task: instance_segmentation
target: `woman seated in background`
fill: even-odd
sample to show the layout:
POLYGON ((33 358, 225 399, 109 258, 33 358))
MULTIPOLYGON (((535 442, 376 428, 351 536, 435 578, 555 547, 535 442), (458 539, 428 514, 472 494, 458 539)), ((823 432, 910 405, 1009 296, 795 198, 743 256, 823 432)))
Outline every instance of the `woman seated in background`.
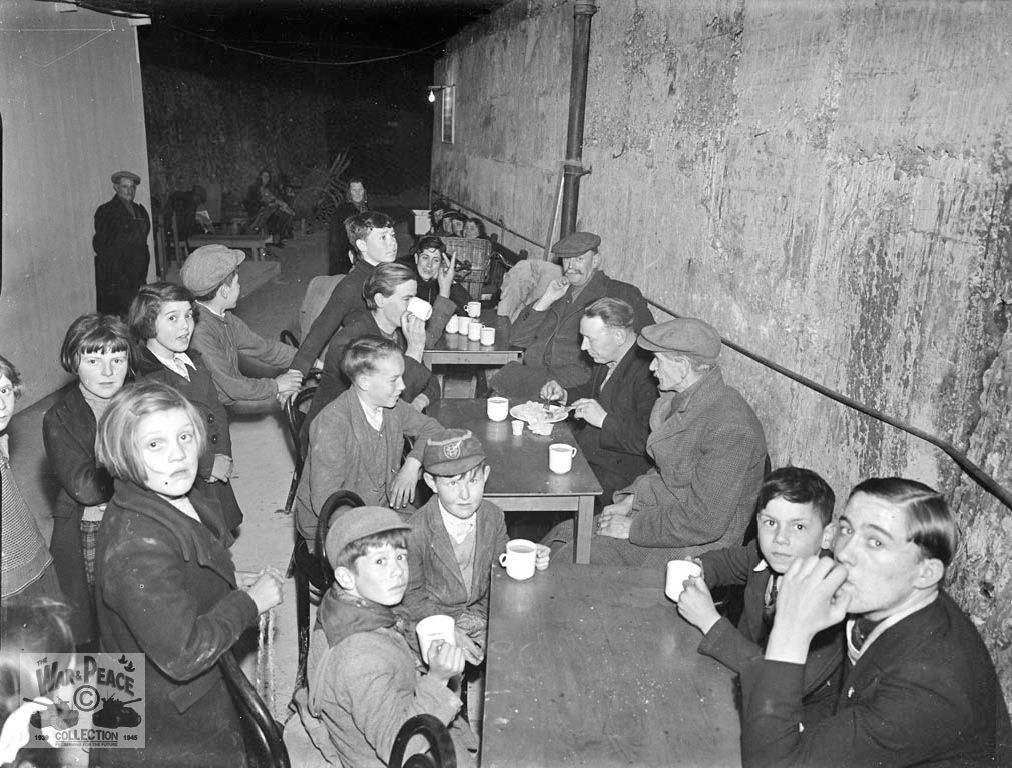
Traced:
POLYGON ((285 201, 273 183, 271 170, 265 168, 260 171, 257 181, 248 188, 246 200, 248 214, 253 217, 250 227, 254 232, 265 232, 275 237, 275 243, 281 246, 283 238, 292 236, 292 224, 295 215, 293 210, 285 201))
POLYGON ((456 306, 449 300, 452 272, 439 274, 440 293, 435 302, 432 315, 427 324, 407 311, 408 302, 416 295, 417 283, 414 271, 404 264, 390 263, 377 266, 363 286, 363 296, 368 310, 359 310, 349 316, 341 330, 332 338, 327 351, 319 387, 305 422, 307 431, 311 421, 322 409, 350 387, 351 383, 341 371, 340 362, 345 349, 354 341, 364 336, 378 336, 392 341, 405 356, 403 377, 405 388, 399 397, 421 411, 441 396, 438 380, 422 363, 423 350, 441 335, 456 306))
POLYGON ((263 613, 282 601, 282 580, 277 572, 266 568, 249 588, 237 589, 234 567, 225 543, 229 534, 218 503, 206 487, 194 486, 207 435, 199 412, 181 393, 162 382, 144 381, 126 387, 115 397, 98 425, 97 457, 115 479, 115 491, 106 511, 96 550, 96 599, 101 650, 114 654, 145 653, 145 748, 92 750, 93 763, 108 768, 119 766, 205 766, 245 768, 246 763, 239 717, 216 662, 263 613))
POLYGON ((14 413, 15 399, 21 395, 21 377, 13 365, 0 355, 0 605, 15 595, 62 599, 59 582, 53 563, 53 559, 41 533, 35 517, 29 508, 14 478, 10 462, 7 428, 14 413))
POLYGON ((137 377, 162 381, 180 391, 200 412, 208 438, 199 462, 197 484, 206 484, 219 502, 228 531, 234 531, 242 522, 243 516, 230 483, 233 468, 228 415, 220 401, 212 378, 199 352, 189 348, 195 322, 193 297, 187 289, 173 283, 162 282, 142 286, 131 304, 128 315, 130 330, 138 344, 137 361, 137 377))
POLYGON ((487 239, 483 223, 481 219, 475 218, 470 218, 465 221, 463 232, 463 237, 467 239, 487 239))
POLYGON ((66 334, 60 352, 60 361, 64 370, 78 377, 78 385, 69 389, 58 404, 46 412, 43 419, 43 439, 50 466, 61 486, 53 513, 53 528, 50 547, 63 593, 72 610, 71 619, 74 636, 82 650, 94 650, 98 640, 94 603, 95 543, 106 505, 113 493, 113 481, 108 472, 97 464, 95 450, 97 424, 113 396, 120 391, 131 372, 131 345, 128 328, 122 320, 110 315, 86 314, 73 321, 66 334))
MULTIPOLYGON (((413 252, 414 267, 417 277, 417 296, 434 305, 440 293, 439 276, 442 270, 451 270, 451 257, 447 254, 442 239, 434 236, 424 236, 418 242, 413 252)), ((451 283, 449 299, 454 303, 459 313, 463 314, 466 305, 471 299, 466 289, 457 282, 451 283)))
POLYGON ((443 234, 449 237, 464 237, 464 227, 467 220, 466 216, 458 211, 453 210, 448 212, 443 218, 442 222, 443 234))

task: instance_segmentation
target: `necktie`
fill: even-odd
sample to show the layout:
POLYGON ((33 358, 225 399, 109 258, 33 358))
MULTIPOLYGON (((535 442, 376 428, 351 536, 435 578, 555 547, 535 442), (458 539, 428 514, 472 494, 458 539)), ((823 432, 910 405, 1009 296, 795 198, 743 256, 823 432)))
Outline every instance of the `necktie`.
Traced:
POLYGON ((187 368, 185 363, 178 355, 174 355, 172 359, 175 368, 178 373, 188 380, 189 380, 189 376, 187 368))
POLYGON ((779 588, 779 577, 772 574, 769 594, 764 604, 763 620, 768 629, 772 627, 774 619, 779 588))
POLYGON ((860 650, 868 637, 874 630, 880 622, 862 617, 855 620, 851 629, 851 642, 856 650, 860 650))

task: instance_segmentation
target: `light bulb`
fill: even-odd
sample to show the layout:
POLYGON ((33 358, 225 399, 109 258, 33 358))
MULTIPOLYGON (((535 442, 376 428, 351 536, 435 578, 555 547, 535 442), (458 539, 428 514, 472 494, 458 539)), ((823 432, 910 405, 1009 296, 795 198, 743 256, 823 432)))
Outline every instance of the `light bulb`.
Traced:
POLYGON ((430 103, 434 103, 435 99, 434 90, 430 89, 428 95, 428 100, 430 103))

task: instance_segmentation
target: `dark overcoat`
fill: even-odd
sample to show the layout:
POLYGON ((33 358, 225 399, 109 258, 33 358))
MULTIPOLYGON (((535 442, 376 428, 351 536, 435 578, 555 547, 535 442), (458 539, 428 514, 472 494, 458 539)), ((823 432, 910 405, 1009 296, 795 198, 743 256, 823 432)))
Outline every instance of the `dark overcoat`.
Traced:
POLYGON ((150 257, 147 240, 151 227, 150 217, 144 206, 132 202, 128 205, 115 194, 112 199, 97 208, 94 217, 95 232, 92 243, 95 255, 95 274, 97 298, 97 311, 103 314, 124 315, 134 295, 146 281, 150 257))
POLYGON ((108 504, 98 540, 96 555, 96 598, 101 650, 114 654, 145 653, 145 749, 112 749, 96 756, 102 768, 121 766, 242 767, 246 765, 239 718, 216 662, 257 621, 257 606, 247 593, 236 589, 234 564, 223 542, 227 532, 216 500, 197 487, 188 495, 202 522, 195 521, 153 492, 127 481, 116 480, 114 496, 108 504))

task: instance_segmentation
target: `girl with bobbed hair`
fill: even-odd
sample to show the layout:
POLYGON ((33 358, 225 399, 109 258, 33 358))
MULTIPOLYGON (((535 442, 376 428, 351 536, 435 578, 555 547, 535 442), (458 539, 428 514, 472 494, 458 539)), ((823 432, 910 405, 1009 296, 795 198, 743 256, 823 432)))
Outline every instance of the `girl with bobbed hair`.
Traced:
POLYGON ((63 593, 70 607, 73 632, 81 650, 93 650, 97 642, 94 601, 94 563, 95 543, 106 505, 113 493, 112 477, 96 463, 95 448, 97 424, 112 398, 124 385, 132 371, 132 349, 128 327, 118 317, 93 313, 80 316, 69 326, 60 349, 60 361, 63 369, 77 377, 79 385, 69 389, 58 404, 46 412, 43 419, 43 439, 50 465, 61 487, 53 511, 53 526, 50 548, 63 593))
POLYGON ((351 386, 351 382, 340 370, 340 360, 347 346, 363 336, 377 336, 393 341, 405 356, 404 389, 400 397, 421 411, 441 396, 438 380, 422 363, 424 349, 439 338, 455 308, 447 297, 452 281, 452 273, 440 273, 440 294, 433 308, 433 313, 426 324, 406 311, 407 305, 416 294, 417 282, 415 271, 403 263, 388 263, 377 266, 363 284, 362 296, 367 309, 357 311, 349 316, 341 330, 334 336, 328 348, 319 387, 306 420, 306 428, 321 410, 351 386))
POLYGON ((108 504, 96 549, 96 597, 101 650, 114 654, 145 653, 145 748, 93 750, 93 759, 104 768, 123 766, 206 766, 243 768, 246 764, 239 718, 216 662, 263 613, 281 602, 282 579, 276 571, 265 568, 251 586, 238 590, 234 567, 226 545, 229 535, 219 505, 207 488, 194 485, 206 436, 200 413, 181 393, 160 381, 142 381, 118 392, 98 425, 97 457, 115 479, 115 493, 108 504))
POLYGON ((180 391, 199 410, 207 435, 207 440, 198 465, 198 484, 206 484, 218 499, 229 531, 233 531, 241 524, 243 516, 230 482, 233 470, 228 413, 220 401, 212 377, 199 352, 189 347, 197 312, 192 294, 185 288, 173 283, 161 282, 142 286, 131 304, 128 315, 130 329, 137 343, 137 378, 162 381, 180 391))

